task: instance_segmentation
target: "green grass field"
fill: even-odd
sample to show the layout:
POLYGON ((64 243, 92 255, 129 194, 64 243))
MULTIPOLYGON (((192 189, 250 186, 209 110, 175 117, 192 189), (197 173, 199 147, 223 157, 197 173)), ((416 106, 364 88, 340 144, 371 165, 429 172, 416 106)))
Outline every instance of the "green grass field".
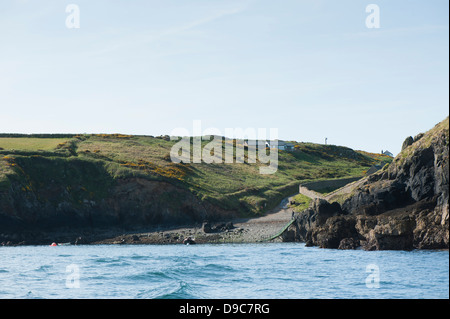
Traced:
POLYGON ((300 212, 308 208, 312 200, 312 199, 302 194, 297 194, 292 199, 294 203, 289 205, 289 207, 293 209, 296 212, 300 212))
POLYGON ((13 150, 36 151, 40 150, 45 151, 53 150, 57 148, 59 144, 64 144, 69 139, 65 138, 37 138, 29 137, 0 137, 0 150, 13 150))

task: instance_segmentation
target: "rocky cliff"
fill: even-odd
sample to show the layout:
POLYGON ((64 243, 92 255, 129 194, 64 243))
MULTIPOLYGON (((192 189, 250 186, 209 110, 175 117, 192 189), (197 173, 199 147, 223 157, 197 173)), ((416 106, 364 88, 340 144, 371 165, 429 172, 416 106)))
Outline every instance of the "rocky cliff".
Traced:
POLYGON ((190 192, 167 182, 159 181, 152 181, 140 178, 129 178, 120 180, 109 185, 107 193, 99 198, 79 195, 86 191, 70 189, 70 184, 54 182, 44 183, 38 190, 23 192, 23 183, 13 182, 8 190, 0 193, 0 243, 12 245, 19 244, 46 244, 53 241, 68 242, 73 242, 80 237, 89 241, 119 234, 125 231, 150 228, 156 225, 178 225, 200 223, 205 220, 214 220, 227 219, 234 217, 233 213, 216 207, 205 201, 201 201, 190 192))
POLYGON ((297 219, 296 232, 296 239, 311 245, 329 248, 354 249, 360 247, 369 250, 400 249, 405 250, 416 249, 449 249, 449 208, 448 204, 449 194, 449 122, 448 118, 426 133, 407 138, 403 144, 402 151, 390 165, 386 165, 383 169, 370 176, 347 196, 338 202, 331 202, 321 199, 314 200, 310 208, 300 214, 297 219))

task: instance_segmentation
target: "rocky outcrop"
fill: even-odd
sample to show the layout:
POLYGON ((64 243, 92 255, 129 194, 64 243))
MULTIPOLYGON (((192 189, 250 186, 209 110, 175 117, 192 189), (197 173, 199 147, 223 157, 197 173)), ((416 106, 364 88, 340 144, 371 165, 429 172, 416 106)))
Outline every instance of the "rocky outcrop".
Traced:
POLYGON ((414 140, 412 136, 408 136, 410 137, 407 137, 404 141, 402 145, 402 151, 408 147, 409 146, 413 144, 414 140))
POLYGON ((449 153, 449 127, 447 118, 430 131, 407 139, 403 145, 404 149, 389 166, 370 176, 342 203, 329 203, 324 200, 315 200, 310 208, 299 215, 297 221, 299 229, 297 239, 309 245, 331 248, 351 249, 361 247, 367 250, 400 249, 405 250, 416 249, 437 249, 449 247, 449 167, 448 163, 449 153))
POLYGON ((409 250, 413 249, 413 232, 415 225, 414 219, 410 216, 405 216, 400 218, 384 217, 381 216, 364 218, 364 216, 357 216, 355 226, 355 228, 360 236, 360 245, 366 250, 409 250))
POLYGON ((355 228, 355 221, 351 218, 345 215, 338 203, 330 203, 322 199, 315 199, 312 203, 309 209, 300 214, 297 218, 298 231, 297 236, 298 239, 305 242, 307 246, 319 246, 323 248, 337 248, 340 246, 342 239, 354 239, 358 237, 355 228))

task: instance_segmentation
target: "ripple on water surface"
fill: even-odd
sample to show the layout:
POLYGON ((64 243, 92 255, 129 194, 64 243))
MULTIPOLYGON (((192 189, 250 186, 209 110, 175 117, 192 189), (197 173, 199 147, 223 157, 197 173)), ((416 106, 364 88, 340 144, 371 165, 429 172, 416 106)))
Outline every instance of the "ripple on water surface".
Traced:
POLYGON ((306 247, 302 244, 274 243, 270 244, 210 245, 164 245, 79 246, 37 247, 0 247, 0 298, 226 298, 430 298, 449 298, 449 251, 380 251, 374 252, 319 249, 314 247, 306 247), (80 289, 71 289, 65 286, 67 277, 74 272, 67 272, 67 265, 76 265, 79 272, 80 289), (366 280, 371 273, 367 272, 367 265, 377 265, 380 288, 372 289, 366 285, 366 280))

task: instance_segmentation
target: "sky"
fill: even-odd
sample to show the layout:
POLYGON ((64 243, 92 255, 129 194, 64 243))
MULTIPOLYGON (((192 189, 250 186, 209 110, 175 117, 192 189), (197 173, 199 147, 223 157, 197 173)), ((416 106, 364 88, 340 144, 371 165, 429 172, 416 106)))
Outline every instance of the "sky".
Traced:
POLYGON ((303 142, 327 143, 378 153, 383 149, 398 154, 405 138, 428 130, 449 115, 449 2, 445 0, 342 0, 132 0, 1 0, 0 5, 0 132, 17 133, 114 133, 148 135, 170 135, 174 129, 181 128, 193 132, 194 121, 201 121, 202 129, 213 127, 224 133, 227 128, 277 129, 279 139, 303 142), (376 4, 379 9, 379 28, 367 28, 368 4, 376 4), (73 13, 65 11, 70 3, 79 7, 79 28, 67 28, 66 19, 73 13))

